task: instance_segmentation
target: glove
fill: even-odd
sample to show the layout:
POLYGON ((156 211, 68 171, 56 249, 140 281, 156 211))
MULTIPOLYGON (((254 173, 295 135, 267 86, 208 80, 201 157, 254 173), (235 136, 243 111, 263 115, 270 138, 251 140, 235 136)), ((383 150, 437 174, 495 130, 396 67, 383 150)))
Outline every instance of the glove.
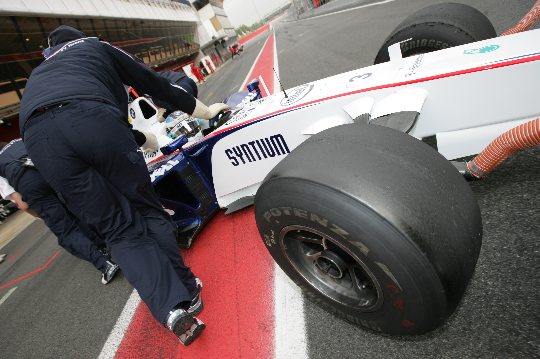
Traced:
POLYGON ((218 115, 222 111, 230 110, 229 106, 223 103, 216 103, 209 106, 204 105, 204 104, 196 98, 196 106, 191 116, 197 118, 205 119, 208 120, 218 115))
POLYGON ((143 132, 141 131, 144 135, 146 138, 146 140, 141 147, 145 150, 152 151, 153 151, 157 150, 159 146, 157 138, 153 133, 149 132, 143 132))

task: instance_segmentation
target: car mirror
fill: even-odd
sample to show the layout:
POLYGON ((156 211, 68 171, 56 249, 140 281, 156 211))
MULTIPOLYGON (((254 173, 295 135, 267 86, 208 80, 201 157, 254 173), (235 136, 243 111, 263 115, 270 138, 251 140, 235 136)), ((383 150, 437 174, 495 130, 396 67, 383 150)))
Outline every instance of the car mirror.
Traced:
POLYGON ((165 155, 169 155, 177 150, 182 148, 182 146, 189 142, 185 135, 180 135, 179 137, 165 146, 161 147, 161 152, 165 155))

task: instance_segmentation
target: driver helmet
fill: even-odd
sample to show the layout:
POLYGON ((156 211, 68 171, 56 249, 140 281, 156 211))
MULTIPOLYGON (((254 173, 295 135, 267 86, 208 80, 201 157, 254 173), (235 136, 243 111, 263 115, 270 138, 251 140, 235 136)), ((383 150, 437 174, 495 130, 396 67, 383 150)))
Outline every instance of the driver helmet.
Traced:
POLYGON ((167 130, 168 136, 174 139, 175 138, 181 135, 185 135, 188 139, 189 138, 194 136, 202 130, 197 120, 185 113, 180 111, 175 111, 168 116, 165 121, 166 126, 167 130))

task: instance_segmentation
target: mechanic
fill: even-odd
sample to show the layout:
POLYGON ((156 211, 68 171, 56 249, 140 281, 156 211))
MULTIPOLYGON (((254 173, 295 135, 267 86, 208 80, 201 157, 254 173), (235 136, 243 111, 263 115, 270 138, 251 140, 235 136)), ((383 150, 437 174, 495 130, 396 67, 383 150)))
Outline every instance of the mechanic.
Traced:
POLYGON ((69 210, 102 237, 111 249, 112 254, 130 283, 135 287, 155 318, 173 332, 184 345, 188 345, 201 334, 206 325, 193 316, 202 309, 201 288, 191 270, 183 263, 175 237, 175 229, 170 217, 164 210, 153 188, 141 149, 137 144, 128 124, 127 98, 124 85, 132 86, 136 91, 163 100, 196 118, 209 119, 229 108, 224 104, 214 104, 208 107, 182 89, 171 85, 168 81, 124 51, 94 37, 87 37, 77 29, 62 25, 49 34, 50 55, 32 73, 27 82, 20 106, 20 128, 29 155, 42 175, 55 191, 61 195, 69 210))
POLYGON ((196 78, 199 84, 201 84, 204 82, 204 78, 201 72, 201 68, 197 67, 193 62, 190 67, 192 73, 196 78))
POLYGON ((97 244, 101 242, 90 230, 80 225, 80 223, 65 207, 52 189, 33 166, 21 139, 16 139, 5 146, 0 151, 0 196, 14 202, 20 210, 24 210, 31 214, 41 217, 49 229, 56 235, 59 245, 75 256, 91 263, 102 273, 102 283, 107 284, 113 279, 119 268, 110 258, 98 248, 97 244))
MULTIPOLYGON (((162 71, 157 73, 158 75, 168 80, 171 85, 179 87, 196 98, 198 97, 198 90, 196 82, 183 73, 172 71, 162 71)), ((157 106, 165 109, 166 111, 163 116, 166 117, 171 113, 179 109, 173 107, 175 106, 168 103, 157 98, 152 98, 152 100, 157 106)))

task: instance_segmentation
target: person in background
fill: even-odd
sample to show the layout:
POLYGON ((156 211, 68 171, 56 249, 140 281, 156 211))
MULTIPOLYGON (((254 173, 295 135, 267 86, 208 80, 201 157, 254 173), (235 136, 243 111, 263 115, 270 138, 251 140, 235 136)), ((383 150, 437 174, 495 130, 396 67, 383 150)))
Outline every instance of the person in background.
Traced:
POLYGON ((201 84, 204 82, 204 78, 200 70, 193 62, 190 67, 191 71, 196 78, 199 84, 201 84))
POLYGON ((204 78, 209 75, 209 74, 203 63, 202 59, 200 62, 199 60, 199 64, 198 66, 199 70, 204 78))
POLYGON ((142 152, 135 140, 128 123, 128 101, 124 85, 131 86, 138 92, 163 100, 193 117, 209 120, 229 107, 223 103, 207 106, 182 89, 171 85, 168 81, 121 49, 93 37, 87 37, 77 29, 62 24, 49 35, 50 54, 31 74, 26 84, 20 107, 19 123, 22 136, 30 157, 45 180, 64 200, 69 210, 104 239, 129 282, 134 286, 156 320, 173 332, 183 345, 190 345, 203 331, 206 325, 194 316, 202 309, 201 286, 190 268, 184 265, 175 237, 175 227, 169 215, 164 210, 154 190, 142 152))
POLYGON ((19 209, 27 211, 31 214, 41 217, 47 226, 57 238, 59 245, 75 256, 91 263, 102 273, 101 283, 107 284, 113 279, 119 268, 104 251, 100 250, 97 244, 101 242, 89 229, 84 227, 66 208, 52 189, 33 166, 21 139, 16 139, 0 149, 0 196, 15 203, 19 209))
POLYGON ((215 72, 213 67, 211 63, 207 58, 205 62, 207 66, 212 74, 215 72))

